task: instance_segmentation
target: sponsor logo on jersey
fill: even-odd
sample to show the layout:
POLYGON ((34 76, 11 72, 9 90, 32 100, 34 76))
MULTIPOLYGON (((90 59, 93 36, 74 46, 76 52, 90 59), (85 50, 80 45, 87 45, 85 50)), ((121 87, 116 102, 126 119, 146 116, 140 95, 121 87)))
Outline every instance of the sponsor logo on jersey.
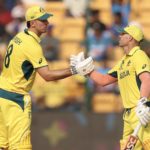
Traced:
POLYGON ((130 74, 129 70, 127 70, 120 73, 120 79, 126 78, 125 77, 130 75, 130 74))

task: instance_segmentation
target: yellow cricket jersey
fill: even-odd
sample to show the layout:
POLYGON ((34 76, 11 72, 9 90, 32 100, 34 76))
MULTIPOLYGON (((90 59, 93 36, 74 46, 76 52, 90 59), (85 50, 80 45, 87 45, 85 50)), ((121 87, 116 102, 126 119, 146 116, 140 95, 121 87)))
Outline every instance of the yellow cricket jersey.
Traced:
POLYGON ((144 51, 140 50, 140 47, 136 46, 130 51, 128 55, 125 55, 119 63, 113 68, 108 72, 108 74, 118 79, 118 83, 120 90, 121 95, 123 102, 124 107, 127 108, 131 108, 136 106, 137 105, 137 101, 140 97, 140 89, 141 83, 139 77, 139 75, 143 72, 150 72, 150 61, 148 57, 145 53, 144 51))
POLYGON ((25 31, 23 32, 18 33, 10 42, 8 46, 3 65, 3 69, 0 78, 0 88, 5 90, 22 94, 27 94, 32 87, 35 77, 36 73, 35 72, 35 68, 46 66, 47 64, 45 57, 43 55, 42 49, 39 43, 40 42, 40 38, 34 33, 25 29, 25 31))

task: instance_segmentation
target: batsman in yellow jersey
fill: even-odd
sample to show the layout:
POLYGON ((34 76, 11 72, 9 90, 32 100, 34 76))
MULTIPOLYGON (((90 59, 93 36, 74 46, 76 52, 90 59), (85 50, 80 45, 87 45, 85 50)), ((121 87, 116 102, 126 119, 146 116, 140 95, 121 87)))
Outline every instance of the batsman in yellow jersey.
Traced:
MULTIPOLYGON (((143 34, 142 30, 138 26, 132 25, 126 27, 120 31, 119 42, 119 46, 122 47, 125 53, 124 57, 120 60, 117 65, 108 72, 108 74, 104 75, 98 72, 93 70, 89 75, 90 78, 98 84, 104 86, 115 82, 119 82, 118 83, 123 102, 124 109, 124 113, 123 118, 124 122, 123 137, 120 143, 121 150, 125 150, 124 149, 128 140, 128 138, 133 132, 133 131, 139 122, 143 125, 142 126, 139 131, 138 136, 139 139, 137 144, 136 145, 135 150, 150 150, 150 108, 148 104, 149 103, 150 89, 150 61, 148 57, 145 52, 140 49, 140 43, 143 39, 143 34)), ((78 56, 72 58, 72 64, 76 65, 80 62, 76 60, 78 56)))
POLYGON ((31 99, 28 93, 31 89, 37 72, 41 77, 47 81, 51 81, 68 77, 74 74, 79 73, 83 75, 87 74, 92 71, 94 67, 92 63, 92 58, 90 57, 84 60, 83 59, 83 55, 82 53, 77 56, 80 58, 78 65, 74 66, 70 63, 70 67, 66 69, 56 70, 49 70, 47 63, 43 55, 42 49, 40 45, 40 38, 41 34, 46 32, 48 24, 48 18, 53 14, 48 13, 41 7, 37 6, 33 6, 26 11, 25 18, 27 23, 27 27, 24 31, 17 34, 10 42, 7 49, 3 64, 3 68, 0 77, 0 150, 31 150, 32 148, 30 138, 31 129, 30 131, 31 119, 31 99), (85 70, 85 66, 88 68, 85 70))

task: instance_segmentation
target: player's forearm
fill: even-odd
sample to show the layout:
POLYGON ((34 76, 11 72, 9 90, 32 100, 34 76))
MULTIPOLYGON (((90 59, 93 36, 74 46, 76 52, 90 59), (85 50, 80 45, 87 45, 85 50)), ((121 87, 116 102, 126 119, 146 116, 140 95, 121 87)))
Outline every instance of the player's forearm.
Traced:
POLYGON ((147 99, 150 95, 150 73, 146 72, 144 74, 143 72, 140 76, 141 83, 140 92, 140 96, 143 97, 147 97, 147 99))
POLYGON ((43 78, 47 81, 52 81, 56 80, 63 79, 72 75, 72 74, 69 68, 68 69, 54 70, 50 71, 49 69, 49 72, 46 74, 45 74, 43 78))
POLYGON ((143 97, 147 97, 147 99, 150 95, 150 80, 144 80, 146 81, 142 82, 140 92, 140 96, 143 97))
POLYGON ((89 77, 96 83, 102 86, 103 86, 113 83, 117 81, 117 79, 112 77, 109 75, 108 74, 104 75, 96 71, 94 71, 90 73, 89 77))

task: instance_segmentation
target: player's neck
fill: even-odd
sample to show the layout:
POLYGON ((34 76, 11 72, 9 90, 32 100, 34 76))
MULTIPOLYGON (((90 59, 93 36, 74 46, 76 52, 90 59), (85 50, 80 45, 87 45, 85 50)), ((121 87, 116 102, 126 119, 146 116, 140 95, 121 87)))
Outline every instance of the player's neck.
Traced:
POLYGON ((35 33, 38 37, 40 37, 42 33, 40 33, 34 28, 29 28, 28 30, 35 33))
POLYGON ((125 54, 129 54, 129 53, 134 47, 139 46, 137 43, 131 43, 129 44, 123 48, 125 53, 125 54))

